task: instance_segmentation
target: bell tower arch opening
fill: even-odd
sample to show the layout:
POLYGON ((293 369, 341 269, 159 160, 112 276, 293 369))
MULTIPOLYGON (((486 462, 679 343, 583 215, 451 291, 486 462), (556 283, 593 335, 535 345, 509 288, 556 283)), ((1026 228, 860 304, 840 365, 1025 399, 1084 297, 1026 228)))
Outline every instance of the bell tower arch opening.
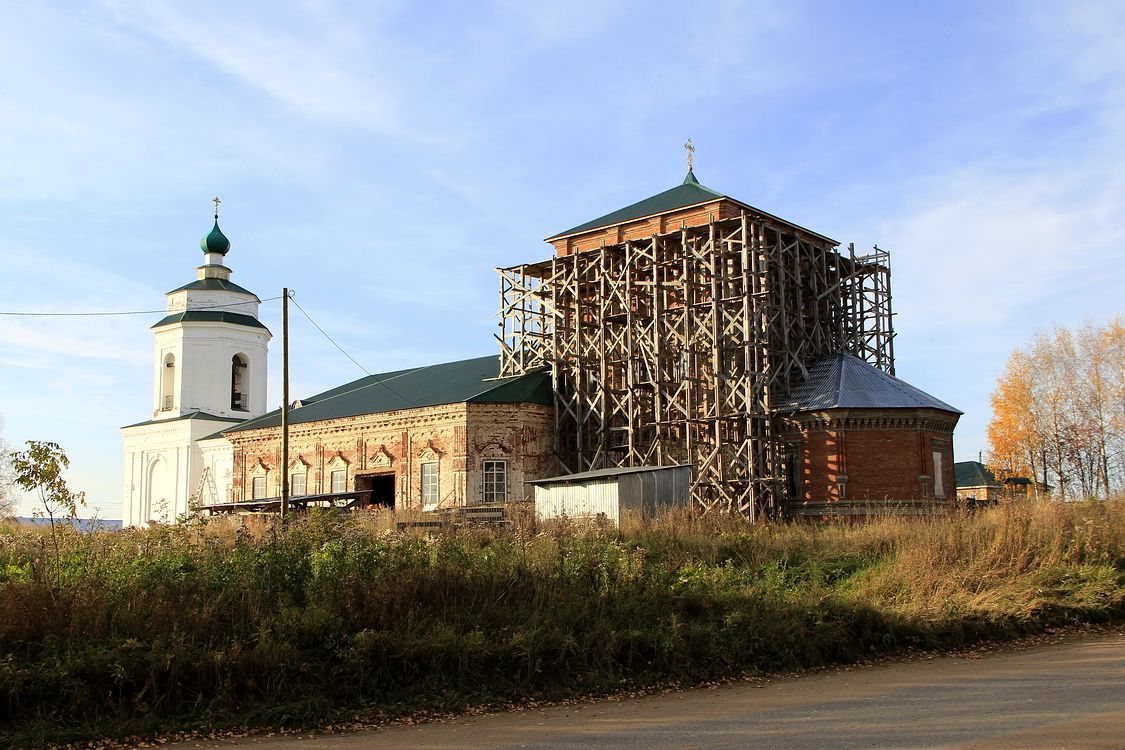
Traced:
POLYGON ((236 411, 249 411, 249 360, 245 354, 239 353, 232 356, 231 371, 231 410, 236 411))
POLYGON ((168 352, 163 361, 161 387, 161 396, 160 411, 169 411, 174 408, 175 398, 176 367, 174 354, 168 352))

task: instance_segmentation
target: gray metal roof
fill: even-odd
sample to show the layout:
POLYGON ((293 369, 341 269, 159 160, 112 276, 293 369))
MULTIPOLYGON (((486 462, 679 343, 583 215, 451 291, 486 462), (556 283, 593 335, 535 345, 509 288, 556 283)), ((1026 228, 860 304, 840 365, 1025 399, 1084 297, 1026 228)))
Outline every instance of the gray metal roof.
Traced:
POLYGON ((547 478, 528 482, 534 485, 585 481, 585 480, 606 478, 631 474, 662 471, 681 468, 690 468, 692 464, 682 464, 678 465, 628 467, 617 467, 587 471, 578 473, 547 478))
POLYGON ((802 411, 853 408, 931 408, 958 414, 962 412, 917 388, 882 371, 852 354, 836 353, 814 361, 808 370, 809 376, 806 382, 795 386, 776 408, 782 411, 802 411))
MULTIPOLYGON (((552 405, 553 399, 549 372, 536 372, 513 378, 498 379, 499 356, 492 355, 478 358, 371 375, 308 398, 300 399, 301 406, 288 412, 290 425, 347 417, 456 403, 526 403, 552 405)), ((278 426, 281 422, 279 409, 224 431, 224 433, 278 426)))

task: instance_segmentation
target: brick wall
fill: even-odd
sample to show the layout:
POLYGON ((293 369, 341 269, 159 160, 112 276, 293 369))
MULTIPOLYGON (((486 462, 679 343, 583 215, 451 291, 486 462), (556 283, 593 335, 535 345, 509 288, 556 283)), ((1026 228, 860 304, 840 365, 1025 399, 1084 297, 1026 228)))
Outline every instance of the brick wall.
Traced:
POLYGON ((950 504, 956 496, 953 462, 953 431, 958 415, 936 410, 888 409, 884 410, 837 410, 800 414, 791 419, 785 439, 791 443, 796 459, 798 495, 790 510, 814 515, 837 512, 862 514, 868 509, 909 510, 950 504), (941 492, 936 493, 934 452, 940 454, 941 492))
POLYGON ((268 497, 280 496, 282 478, 297 472, 306 475, 306 494, 329 492, 332 470, 346 470, 346 491, 356 490, 356 477, 394 475, 394 507, 401 509, 422 508, 421 466, 430 462, 438 464, 439 503, 444 508, 479 502, 481 489, 481 462, 485 456, 508 460, 511 494, 522 493, 525 480, 539 478, 552 461, 552 407, 532 404, 468 404, 462 403, 290 425, 289 471, 280 471, 280 429, 276 427, 229 433, 234 455, 233 500, 249 499, 254 476, 267 476, 268 497))
POLYGON ((467 492, 471 502, 480 496, 483 483, 483 462, 487 460, 502 460, 508 463, 508 501, 531 499, 532 489, 527 482, 559 474, 554 452, 554 414, 551 406, 523 405, 518 409, 506 404, 469 404, 467 492))

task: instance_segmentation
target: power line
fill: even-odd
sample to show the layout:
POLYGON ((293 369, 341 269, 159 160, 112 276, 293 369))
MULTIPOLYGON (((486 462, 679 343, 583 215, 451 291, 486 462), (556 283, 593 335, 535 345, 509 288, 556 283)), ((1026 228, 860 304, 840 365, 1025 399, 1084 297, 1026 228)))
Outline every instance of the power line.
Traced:
MULTIPOLYGON (((368 375, 374 377, 372 373, 368 370, 338 344, 290 295, 290 300, 312 325, 330 342, 342 353, 358 367, 368 375)), ((404 401, 411 404, 417 405, 417 402, 405 396, 387 384, 386 380, 389 380, 393 378, 385 378, 387 379, 374 381, 371 385, 380 385, 404 401)), ((394 377, 401 377, 408 373, 403 373, 394 377)), ((351 393, 361 388, 346 392, 351 393)), ((335 396, 346 395, 344 392, 335 396)))
POLYGON ((373 374, 368 370, 347 352, 318 324, 310 316, 291 296, 290 300, 297 308, 317 329, 330 342, 342 353, 369 376, 373 374))
MULTIPOLYGON (((20 311, 0 311, 0 316, 41 317, 95 317, 118 316, 166 313, 172 313, 176 312, 165 308, 152 310, 92 312, 42 312, 20 311)), ((236 306, 257 304, 280 299, 280 295, 258 300, 186 308, 181 312, 188 312, 236 306)))
MULTIPOLYGON (((166 309, 154 309, 150 310, 118 311, 74 312, 0 311, 0 316, 21 317, 100 317, 159 314, 177 312, 166 309)), ((321 334, 352 362, 369 376, 374 375, 345 350, 290 296, 290 299, 297 308, 321 334)), ((231 307, 241 305, 251 305, 281 299, 281 294, 277 296, 242 302, 236 302, 187 308, 181 312, 187 312, 231 307)), ((375 381, 406 402, 414 404, 415 402, 387 385, 385 381, 375 381)))

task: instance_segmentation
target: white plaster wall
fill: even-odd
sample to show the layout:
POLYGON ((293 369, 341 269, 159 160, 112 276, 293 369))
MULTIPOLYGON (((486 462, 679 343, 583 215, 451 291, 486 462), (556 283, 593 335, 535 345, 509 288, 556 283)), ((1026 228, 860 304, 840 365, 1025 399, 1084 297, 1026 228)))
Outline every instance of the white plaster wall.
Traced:
MULTIPOLYGON (((199 491, 204 461, 198 440, 237 423, 226 421, 186 419, 153 423, 123 428, 125 462, 122 521, 124 526, 142 526, 154 520, 162 523, 171 522, 188 511, 190 498, 199 491)), ((228 447, 230 467, 233 467, 233 454, 228 447)), ((212 452, 216 457, 222 453, 213 445, 212 452)))
POLYGON ((206 505, 232 501, 233 472, 234 464, 232 444, 225 437, 197 441, 201 451, 204 469, 209 471, 212 482, 205 482, 199 500, 201 504, 206 505))
POLYGON ((167 294, 167 309, 169 313, 176 313, 188 310, 208 309, 214 311, 223 311, 244 314, 257 318, 260 304, 256 296, 235 292, 219 290, 182 290, 167 294))
POLYGON ((155 336, 153 399, 154 419, 172 418, 198 410, 218 416, 248 418, 261 415, 267 410, 267 354, 270 335, 267 330, 214 322, 172 323, 157 330, 155 336), (249 362, 244 375, 243 391, 249 396, 248 411, 236 411, 231 408, 231 365, 234 354, 244 354, 249 362), (172 411, 162 411, 161 377, 164 359, 168 353, 173 353, 176 363, 175 379, 176 383, 172 411))
MULTIPOLYGON (((127 526, 141 526, 152 520, 167 522, 188 511, 190 497, 203 491, 210 495, 200 502, 227 501, 233 472, 233 450, 224 437, 203 440, 236 422, 177 418, 195 411, 241 420, 261 415, 267 410, 267 350, 270 337, 268 330, 218 322, 189 322, 168 324, 154 331, 152 422, 123 429, 124 452, 123 523, 127 526), (249 364, 243 374, 242 392, 248 397, 247 411, 231 409, 232 359, 237 354, 243 354, 249 364), (169 353, 176 359, 171 409, 163 409, 164 360, 169 353), (208 466, 215 485, 200 485, 204 465, 208 466)), ((254 294, 220 290, 182 290, 166 294, 166 309, 171 313, 200 309, 239 313, 257 319, 260 302, 254 294)), ((227 278, 230 270, 204 267, 197 269, 199 277, 227 278)), ((217 267, 222 266, 222 256, 207 255, 207 262, 217 267)))

